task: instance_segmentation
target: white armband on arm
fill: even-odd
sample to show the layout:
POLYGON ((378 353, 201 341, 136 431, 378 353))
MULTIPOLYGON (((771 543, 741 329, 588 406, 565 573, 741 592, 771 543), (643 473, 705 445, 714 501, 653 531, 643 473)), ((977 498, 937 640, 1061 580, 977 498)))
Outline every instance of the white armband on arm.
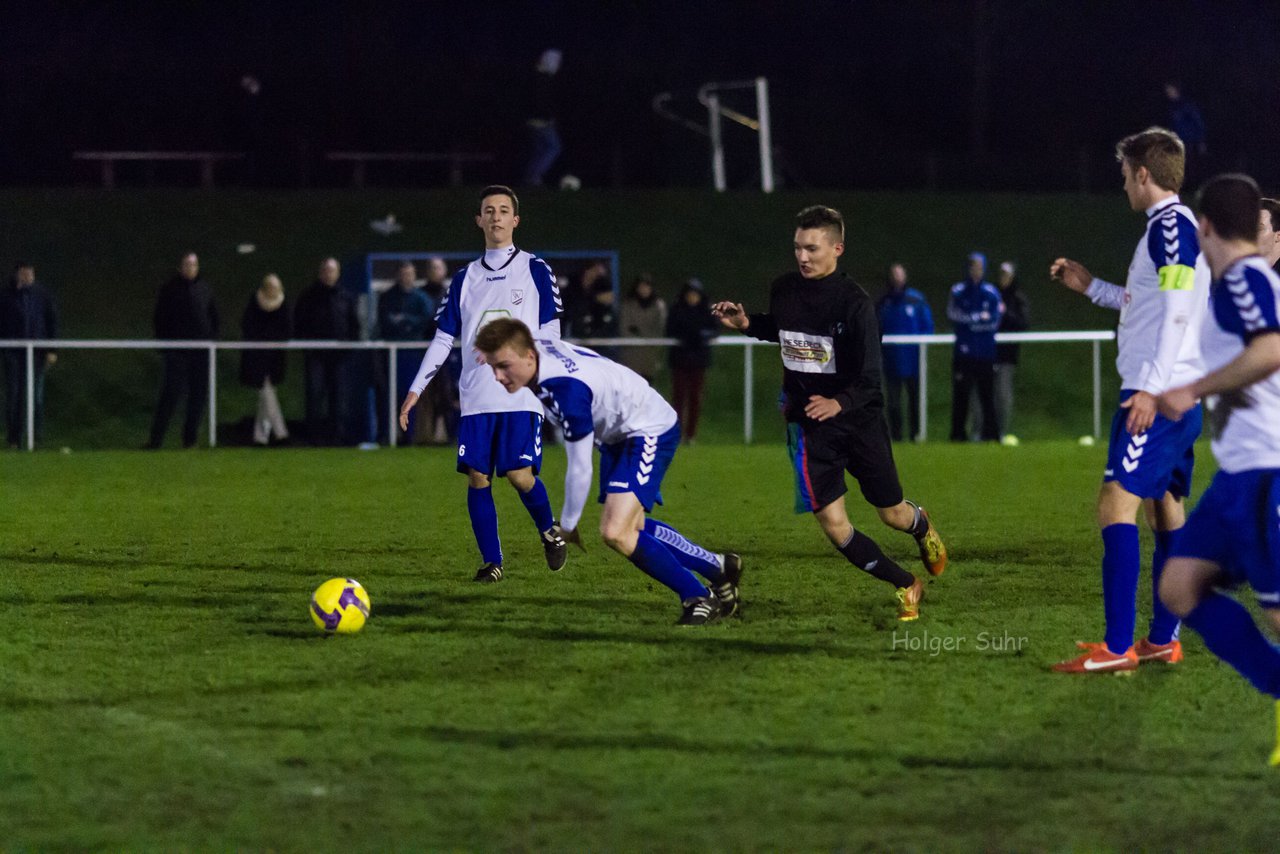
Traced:
POLYGON ((453 336, 443 332, 437 331, 423 358, 418 372, 409 390, 415 394, 420 395, 435 375, 448 356, 453 344, 453 336))
POLYGON ((1166 391, 1172 378, 1174 368, 1194 309, 1195 293, 1190 290, 1170 290, 1161 293, 1163 313, 1157 333, 1157 346, 1153 359, 1144 363, 1139 375, 1138 389, 1156 395, 1166 391))
POLYGON ((1096 305, 1107 308, 1118 309, 1122 308, 1125 292, 1125 288, 1095 277, 1084 294, 1096 305))
POLYGON ((593 471, 592 462, 592 455, 594 448, 593 433, 579 439, 565 442, 568 463, 565 479, 565 497, 559 523, 563 530, 575 530, 580 522, 591 487, 593 471))

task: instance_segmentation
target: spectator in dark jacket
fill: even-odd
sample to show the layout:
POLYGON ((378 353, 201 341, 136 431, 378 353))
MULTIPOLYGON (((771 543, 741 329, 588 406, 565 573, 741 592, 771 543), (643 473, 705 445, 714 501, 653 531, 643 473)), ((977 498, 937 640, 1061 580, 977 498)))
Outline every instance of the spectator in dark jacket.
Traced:
POLYGON ((678 340, 669 353, 673 384, 673 404, 680 422, 684 441, 692 444, 696 438, 706 371, 710 367, 712 359, 710 341, 718 335, 719 324, 705 299, 703 284, 698 278, 691 278, 685 284, 670 309, 667 322, 667 336, 678 340))
MULTIPOLYGON (((1002 440, 1017 442, 1010 432, 1011 418, 1014 400, 1014 377, 1020 354, 1020 345, 1016 343, 997 343, 994 370, 994 391, 997 422, 1002 440)), ((1022 332, 1030 329, 1029 301, 1018 283, 1015 264, 1006 260, 1000 266, 1000 271, 996 282, 1005 306, 1005 310, 998 332, 1022 332)))
POLYGON ((1000 441, 994 405, 994 380, 995 334, 1005 310, 998 289, 985 279, 986 260, 984 254, 975 252, 967 257, 967 278, 952 287, 947 312, 955 332, 955 343, 953 351, 952 422, 950 437, 952 441, 966 441, 965 429, 970 396, 975 386, 983 415, 981 438, 985 441, 1000 441))
MULTIPOLYGON (((36 281, 34 265, 25 262, 17 264, 10 284, 0 295, 0 339, 51 339, 57 337, 58 317, 51 293, 36 281)), ((10 447, 19 447, 26 437, 27 368, 25 349, 15 348, 3 351, 6 386, 6 417, 7 441, 10 447)), ((36 348, 33 352, 33 367, 34 437, 37 442, 42 438, 44 411, 44 382, 46 370, 56 362, 57 354, 52 350, 36 348)))
MULTIPOLYGON (((286 350, 251 349, 242 351, 240 377, 241 383, 258 391, 258 404, 253 430, 253 441, 259 445, 268 445, 271 439, 284 442, 289 436, 287 426, 275 390, 284 380, 286 365, 286 350)), ((282 283, 277 275, 269 274, 250 298, 242 316, 241 326, 243 341, 286 341, 292 337, 291 320, 282 283)))
MULTIPOLYGON (((429 341, 435 334, 434 308, 439 302, 434 303, 417 283, 417 269, 411 260, 400 263, 393 286, 380 295, 378 301, 379 330, 382 340, 416 342, 429 341)), ((397 350, 396 376, 397 385, 395 401, 402 400, 406 397, 426 349, 405 348, 397 350)), ((426 405, 425 394, 419 401, 419 406, 409 415, 409 427, 405 434, 412 438, 415 434, 417 410, 426 405)), ((386 406, 378 405, 379 435, 385 436, 386 406)), ((380 370, 385 377, 385 362, 380 370)))
MULTIPOLYGON (((317 445, 346 444, 344 425, 349 407, 347 397, 347 367, 351 361, 351 351, 334 349, 307 351, 305 359, 305 382, 306 418, 310 442, 317 445)), ((320 266, 317 280, 299 295, 294 314, 294 336, 299 339, 333 341, 353 341, 359 339, 359 324, 355 298, 339 286, 341 267, 335 258, 326 258, 320 266)))
MULTIPOLYGON (((902 400, 905 388, 910 432, 908 438, 919 441, 920 437, 920 404, 919 347, 915 345, 883 345, 881 349, 886 399, 891 435, 896 442, 903 438, 902 400)), ((876 305, 881 335, 900 334, 932 334, 935 328, 930 308, 923 294, 908 285, 907 273, 901 263, 890 266, 885 293, 876 305)))
MULTIPOLYGON (((181 259, 179 271, 162 286, 157 299, 153 318, 155 337, 161 340, 213 341, 218 337, 219 319, 211 286, 200 274, 199 261, 196 253, 188 253, 181 259)), ((209 352, 204 349, 174 349, 162 351, 164 366, 161 392, 151 426, 147 448, 158 449, 162 446, 169 422, 180 398, 185 392, 187 401, 182 438, 184 448, 195 446, 208 390, 209 352)))

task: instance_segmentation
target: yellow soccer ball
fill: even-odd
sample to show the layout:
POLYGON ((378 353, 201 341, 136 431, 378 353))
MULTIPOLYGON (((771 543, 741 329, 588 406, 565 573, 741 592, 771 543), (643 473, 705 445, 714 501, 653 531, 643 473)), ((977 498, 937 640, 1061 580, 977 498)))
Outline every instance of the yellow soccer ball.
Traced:
POLYGON ((327 633, 354 633, 363 628, 371 610, 371 602, 368 594, 360 583, 351 578, 333 578, 321 584, 315 591, 310 602, 311 618, 318 628, 327 633))

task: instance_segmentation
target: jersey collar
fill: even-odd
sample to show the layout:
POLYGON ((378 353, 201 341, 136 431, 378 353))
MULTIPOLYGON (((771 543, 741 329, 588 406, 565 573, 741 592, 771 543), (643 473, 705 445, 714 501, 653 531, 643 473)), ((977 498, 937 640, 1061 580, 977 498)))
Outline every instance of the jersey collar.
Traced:
POLYGON ((489 266, 483 255, 481 258, 480 262, 485 269, 494 272, 501 270, 510 265, 514 259, 519 253, 520 250, 512 244, 511 251, 506 261, 499 267, 495 269, 489 266))
POLYGON ((1179 204, 1180 202, 1179 196, 1176 194, 1157 203, 1146 210, 1146 214, 1149 220, 1169 207, 1179 204))

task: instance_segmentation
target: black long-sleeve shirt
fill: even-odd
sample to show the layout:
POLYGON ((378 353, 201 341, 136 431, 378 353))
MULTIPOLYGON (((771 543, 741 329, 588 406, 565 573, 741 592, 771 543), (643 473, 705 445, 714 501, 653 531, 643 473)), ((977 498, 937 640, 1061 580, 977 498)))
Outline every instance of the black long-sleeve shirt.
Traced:
POLYGON ((880 334, 874 305, 868 294, 849 277, 838 271, 819 280, 807 280, 796 271, 777 278, 771 286, 769 312, 748 315, 749 325, 745 334, 763 340, 779 342, 784 370, 785 417, 790 422, 810 422, 803 412, 812 394, 834 399, 841 405, 841 417, 856 421, 882 417, 884 404, 881 387, 880 334))

